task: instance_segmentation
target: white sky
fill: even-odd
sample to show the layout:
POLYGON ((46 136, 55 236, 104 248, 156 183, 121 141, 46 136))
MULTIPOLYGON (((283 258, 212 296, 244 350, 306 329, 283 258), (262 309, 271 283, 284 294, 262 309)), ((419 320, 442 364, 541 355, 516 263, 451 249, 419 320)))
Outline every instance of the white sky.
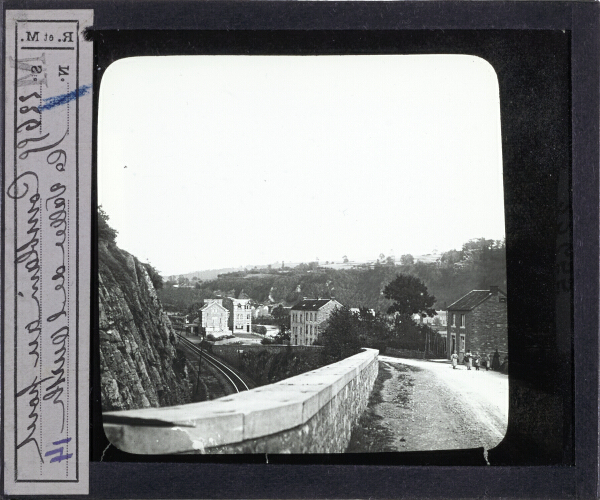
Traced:
POLYGON ((109 66, 101 82, 99 118, 98 198, 118 233, 118 246, 155 266, 164 276, 201 270, 278 262, 339 261, 346 254, 350 260, 375 259, 381 254, 415 255, 458 248, 472 237, 503 238, 504 230, 499 94, 497 78, 492 66, 478 57, 454 55, 386 56, 195 56, 127 58, 109 66))

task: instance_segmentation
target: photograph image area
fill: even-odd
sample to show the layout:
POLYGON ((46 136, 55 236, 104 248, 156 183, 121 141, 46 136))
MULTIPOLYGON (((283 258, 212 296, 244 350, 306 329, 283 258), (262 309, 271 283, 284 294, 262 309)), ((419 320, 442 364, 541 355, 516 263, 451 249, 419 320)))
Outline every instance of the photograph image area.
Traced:
POLYGON ((504 202, 498 77, 490 64, 479 57, 462 55, 377 56, 183 56, 126 58, 109 65, 101 81, 98 115, 98 334, 103 422, 107 438, 117 449, 134 454, 369 453, 493 448, 505 437, 508 421, 508 337, 504 202))

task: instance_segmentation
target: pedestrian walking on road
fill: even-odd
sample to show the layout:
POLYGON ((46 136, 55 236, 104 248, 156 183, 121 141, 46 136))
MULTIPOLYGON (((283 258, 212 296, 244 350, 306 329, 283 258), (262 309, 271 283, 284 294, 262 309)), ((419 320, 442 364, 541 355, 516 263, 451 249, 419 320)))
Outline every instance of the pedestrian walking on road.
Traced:
POLYGON ((490 367, 490 358, 485 352, 482 357, 482 365, 485 365, 486 371, 489 371, 490 367))
POLYGON ((499 371, 502 373, 507 373, 508 371, 508 355, 506 355, 502 364, 500 367, 499 371))
POLYGON ((476 371, 479 371, 480 365, 480 359, 478 353, 475 353, 474 357, 473 358, 473 363, 476 371))
POLYGON ((500 356, 498 351, 497 348, 493 356, 492 364, 492 368, 494 371, 498 371, 500 367, 500 356))
POLYGON ((456 351, 455 350, 451 356, 451 360, 453 369, 456 369, 458 361, 458 356, 456 351))
POLYGON ((464 356, 464 359, 467 365, 467 370, 471 370, 472 362, 472 355, 470 351, 467 351, 464 356))

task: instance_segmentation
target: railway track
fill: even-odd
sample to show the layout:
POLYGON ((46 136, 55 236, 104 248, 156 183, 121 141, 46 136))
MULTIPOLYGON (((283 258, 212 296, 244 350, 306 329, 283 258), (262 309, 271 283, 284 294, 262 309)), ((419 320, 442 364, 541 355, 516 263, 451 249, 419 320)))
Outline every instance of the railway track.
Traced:
POLYGON ((198 347, 198 346, 186 338, 178 334, 180 343, 193 353, 199 356, 205 361, 221 373, 229 382, 237 393, 251 389, 242 378, 233 370, 219 360, 198 347))

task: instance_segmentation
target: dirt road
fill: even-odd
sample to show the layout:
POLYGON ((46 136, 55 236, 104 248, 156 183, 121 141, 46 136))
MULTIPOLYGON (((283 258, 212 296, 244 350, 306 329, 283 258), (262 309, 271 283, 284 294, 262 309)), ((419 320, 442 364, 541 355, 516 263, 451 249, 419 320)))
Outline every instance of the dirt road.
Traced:
POLYGON ((360 427, 353 434, 348 452, 418 451, 483 447, 490 449, 497 445, 504 437, 508 420, 508 376, 495 372, 468 370, 463 365, 454 371, 449 363, 380 356, 380 373, 371 397, 369 407, 361 419, 360 427))

